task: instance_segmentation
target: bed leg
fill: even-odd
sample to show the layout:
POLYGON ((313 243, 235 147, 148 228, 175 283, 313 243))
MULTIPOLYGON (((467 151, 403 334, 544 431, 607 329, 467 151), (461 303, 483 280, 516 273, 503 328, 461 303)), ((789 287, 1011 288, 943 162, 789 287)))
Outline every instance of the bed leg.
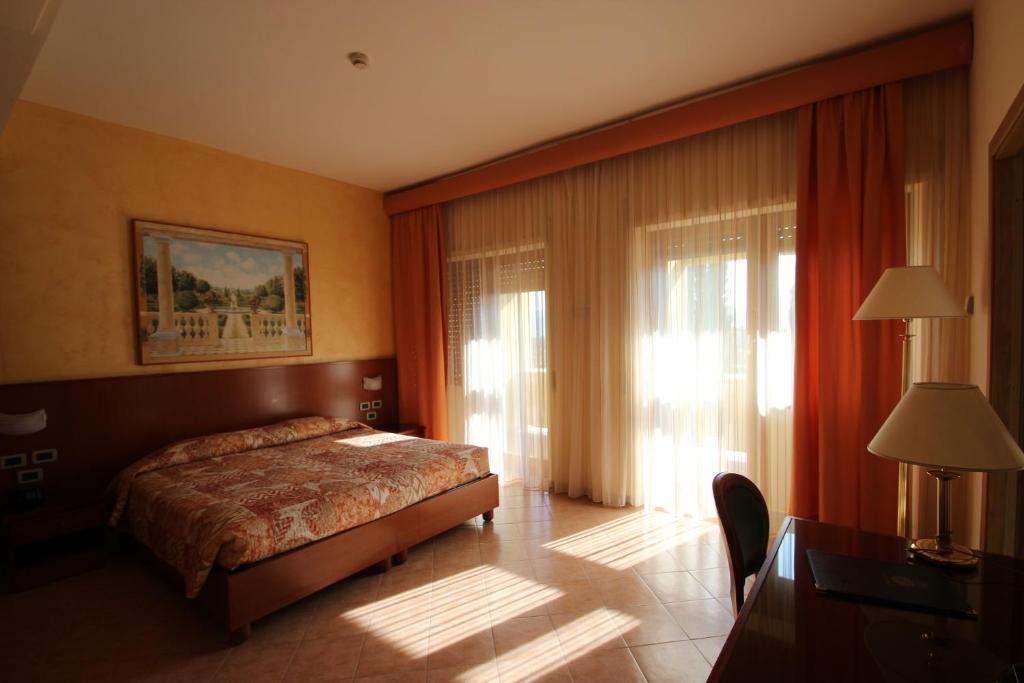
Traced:
POLYGON ((375 566, 378 572, 382 573, 386 573, 391 569, 392 565, 392 558, 388 557, 383 560, 379 561, 375 566))
POLYGON ((484 523, 493 521, 494 515, 494 510, 492 509, 482 513, 484 523))
POLYGON ((248 623, 230 631, 229 636, 230 642, 234 645, 238 645, 246 641, 251 636, 252 630, 251 623, 248 623))
POLYGON ((392 556, 392 565, 399 565, 403 564, 407 561, 408 557, 408 549, 405 549, 392 556))

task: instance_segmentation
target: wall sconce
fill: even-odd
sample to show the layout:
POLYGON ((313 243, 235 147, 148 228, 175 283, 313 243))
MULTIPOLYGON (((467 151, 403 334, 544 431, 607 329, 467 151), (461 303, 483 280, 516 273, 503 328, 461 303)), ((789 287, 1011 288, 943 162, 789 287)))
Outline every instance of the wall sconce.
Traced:
POLYGON ((363 385, 363 389, 367 391, 378 391, 382 390, 382 375, 378 375, 373 377, 362 377, 363 385))
POLYGON ((41 431, 46 427, 47 421, 46 411, 41 409, 33 412, 21 414, 10 414, 0 413, 0 434, 16 436, 31 434, 41 431))

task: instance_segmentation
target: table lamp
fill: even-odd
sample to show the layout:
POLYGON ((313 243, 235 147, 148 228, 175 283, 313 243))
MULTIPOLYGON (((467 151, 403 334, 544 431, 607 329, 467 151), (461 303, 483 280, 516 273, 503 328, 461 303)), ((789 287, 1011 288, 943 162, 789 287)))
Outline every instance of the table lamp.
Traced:
MULTIPOLYGON (((890 267, 882 274, 852 319, 859 321, 874 320, 903 320, 905 332, 901 335, 902 345, 902 394, 906 393, 909 386, 909 367, 912 338, 911 323, 916 318, 961 318, 966 316, 964 309, 951 295, 937 270, 931 266, 890 267)), ((902 461, 899 465, 898 485, 897 534, 907 536, 909 531, 908 514, 908 465, 902 461)))
POLYGON ((969 548, 951 542, 950 482, 960 477, 962 471, 996 472, 1024 469, 1024 454, 984 396, 976 385, 943 383, 914 383, 899 402, 868 446, 870 453, 895 461, 923 466, 938 483, 938 535, 933 539, 918 539, 911 544, 911 552, 921 559, 946 566, 971 567, 977 564, 977 557, 969 548))

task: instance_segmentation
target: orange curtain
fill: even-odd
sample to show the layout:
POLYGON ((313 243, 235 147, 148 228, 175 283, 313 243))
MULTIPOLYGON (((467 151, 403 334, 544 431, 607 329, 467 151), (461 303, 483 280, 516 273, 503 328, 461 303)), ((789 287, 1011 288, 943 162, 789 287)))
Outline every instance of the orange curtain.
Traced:
POLYGON ((402 423, 425 425, 427 437, 442 440, 447 438, 445 294, 447 280, 442 211, 438 204, 413 211, 392 216, 393 305, 398 372, 399 418, 402 423))
POLYGON ((900 398, 901 351, 899 322, 853 322, 852 317, 885 268, 906 264, 902 87, 892 84, 805 106, 800 110, 797 203, 796 329, 794 417, 793 514, 827 522, 892 534, 896 529, 896 464, 869 454, 865 447, 900 398))

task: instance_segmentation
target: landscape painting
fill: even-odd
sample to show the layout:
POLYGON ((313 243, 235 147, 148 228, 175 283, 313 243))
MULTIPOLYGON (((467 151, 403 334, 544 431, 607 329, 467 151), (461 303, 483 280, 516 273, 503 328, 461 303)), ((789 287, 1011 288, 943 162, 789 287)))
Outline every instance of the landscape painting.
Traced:
POLYGON ((133 220, 135 249, 134 268, 137 297, 139 363, 148 364, 308 355, 312 354, 307 244, 200 228, 133 220))

